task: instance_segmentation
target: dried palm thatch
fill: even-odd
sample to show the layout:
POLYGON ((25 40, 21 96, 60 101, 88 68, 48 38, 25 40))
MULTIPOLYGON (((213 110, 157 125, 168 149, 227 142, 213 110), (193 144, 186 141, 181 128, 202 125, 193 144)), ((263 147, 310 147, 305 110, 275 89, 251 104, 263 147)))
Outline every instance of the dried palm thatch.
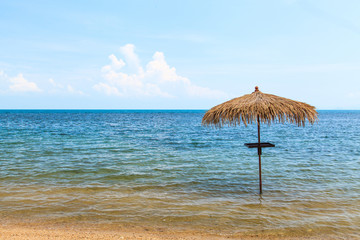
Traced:
POLYGON ((282 123, 286 122, 295 123, 299 126, 305 126, 306 118, 312 125, 317 119, 318 114, 314 107, 308 104, 281 97, 274 95, 262 93, 256 86, 255 91, 252 93, 228 101, 214 107, 207 111, 202 120, 202 125, 214 125, 217 127, 221 127, 224 125, 231 125, 236 126, 243 122, 246 127, 248 124, 259 121, 262 123, 270 124, 273 122, 278 122, 282 123))

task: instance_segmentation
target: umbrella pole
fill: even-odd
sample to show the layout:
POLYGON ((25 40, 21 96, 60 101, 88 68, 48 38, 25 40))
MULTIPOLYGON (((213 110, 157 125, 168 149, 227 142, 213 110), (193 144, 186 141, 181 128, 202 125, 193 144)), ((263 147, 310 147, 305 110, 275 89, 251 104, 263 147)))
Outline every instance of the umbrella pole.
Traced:
POLYGON ((260 143, 261 145, 260 136, 260 121, 259 116, 257 116, 258 132, 258 149, 259 165, 259 190, 261 195, 262 193, 262 181, 261 174, 262 176, 261 171, 261 150, 260 143))

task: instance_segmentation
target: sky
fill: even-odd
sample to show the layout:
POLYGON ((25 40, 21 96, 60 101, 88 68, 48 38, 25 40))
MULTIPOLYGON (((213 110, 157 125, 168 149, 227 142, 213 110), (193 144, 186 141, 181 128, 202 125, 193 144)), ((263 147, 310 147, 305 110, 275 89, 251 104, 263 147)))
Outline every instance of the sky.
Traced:
POLYGON ((0 0, 0 109, 208 109, 227 100, 253 92, 255 86, 259 86, 260 91, 308 103, 319 109, 339 109, 360 110, 360 1, 356 0, 236 0, 232 1, 192 0, 103 1, 82 0, 72 1, 0 0))

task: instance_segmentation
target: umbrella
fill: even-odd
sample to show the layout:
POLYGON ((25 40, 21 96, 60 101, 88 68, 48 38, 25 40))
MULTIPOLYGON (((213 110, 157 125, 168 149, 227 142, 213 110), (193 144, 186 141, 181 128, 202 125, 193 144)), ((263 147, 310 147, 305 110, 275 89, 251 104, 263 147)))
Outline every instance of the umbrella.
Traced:
POLYGON ((294 123, 300 126, 304 126, 307 119, 312 125, 317 119, 318 114, 313 106, 308 104, 281 97, 274 95, 262 93, 256 86, 255 91, 249 94, 227 101, 212 108, 204 114, 202 121, 202 124, 207 126, 212 125, 216 127, 221 127, 224 125, 235 126, 240 125, 241 121, 245 126, 254 122, 257 123, 258 133, 258 143, 245 143, 246 146, 250 148, 258 148, 259 164, 259 182, 260 194, 262 194, 261 165, 261 156, 263 147, 275 147, 275 145, 267 142, 260 142, 260 123, 271 125, 270 124, 274 122, 286 123, 284 122, 294 123))

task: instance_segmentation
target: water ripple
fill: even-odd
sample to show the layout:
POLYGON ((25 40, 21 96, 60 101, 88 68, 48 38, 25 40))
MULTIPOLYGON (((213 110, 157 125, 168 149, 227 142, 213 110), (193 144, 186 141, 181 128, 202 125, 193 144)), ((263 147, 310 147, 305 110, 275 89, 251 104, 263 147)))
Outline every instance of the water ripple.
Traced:
POLYGON ((173 112, 159 111, 54 111, 0 111, 0 216, 13 216, 17 218, 45 218, 56 221, 87 221, 166 225, 189 228, 220 229, 234 233, 244 231, 249 233, 259 231, 285 233, 329 233, 357 237, 360 230, 360 133, 360 111, 320 111, 320 120, 318 124, 301 128, 288 124, 277 124, 262 127, 262 140, 274 143, 277 147, 263 150, 263 197, 258 196, 258 171, 256 150, 244 147, 244 143, 257 141, 256 126, 216 129, 201 127, 202 111, 173 112))

